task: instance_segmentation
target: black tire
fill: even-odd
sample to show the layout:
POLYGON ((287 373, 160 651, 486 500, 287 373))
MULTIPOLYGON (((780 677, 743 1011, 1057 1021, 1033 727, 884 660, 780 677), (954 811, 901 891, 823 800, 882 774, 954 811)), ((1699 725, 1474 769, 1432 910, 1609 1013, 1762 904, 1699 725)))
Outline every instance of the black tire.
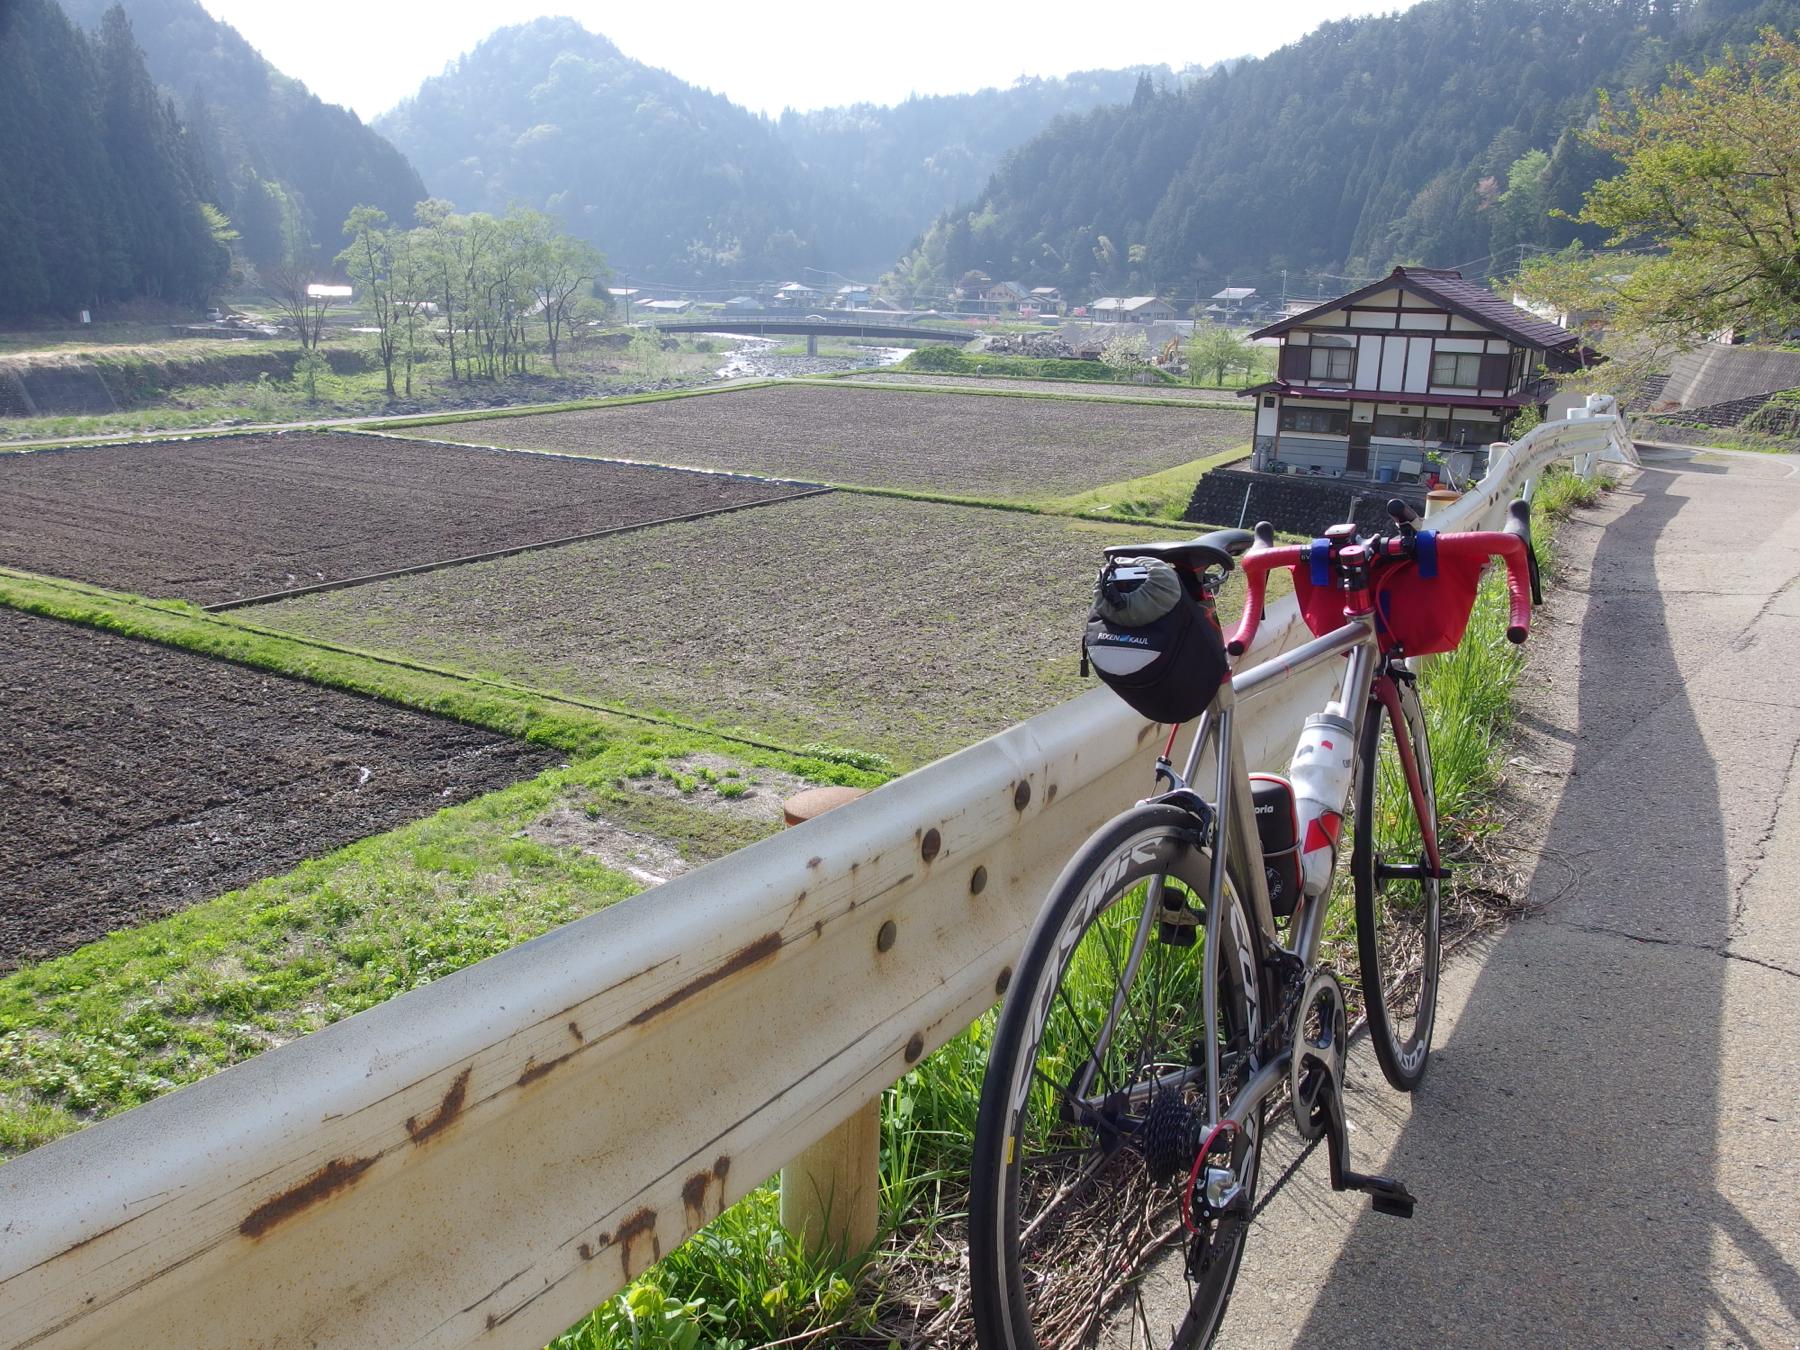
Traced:
MULTIPOLYGON (((1139 806, 1103 826, 1065 868, 1028 938, 994 1034, 974 1139, 970 1225, 971 1303, 984 1350, 1054 1350, 1098 1343, 1190 1347, 1211 1343, 1235 1281, 1257 1180, 1263 1125, 1260 1107, 1242 1132, 1225 1136, 1242 1198, 1237 1212, 1203 1221, 1198 1239, 1184 1234, 1180 1207, 1199 1142, 1171 1145, 1165 1141, 1190 1139, 1188 1110, 1205 1083, 1174 1085, 1204 1054, 1202 983, 1203 920, 1190 947, 1163 942, 1155 919, 1093 1086, 1087 1118, 1072 1118, 1073 1086, 1104 1025, 1156 876, 1194 912, 1204 904, 1211 858, 1191 842, 1192 817, 1173 806, 1139 806), (1151 1098, 1159 1099, 1155 1130, 1142 1129, 1151 1098), (1145 1148, 1152 1147, 1166 1170, 1153 1178, 1145 1148), (1163 1086, 1145 1088, 1153 1067, 1163 1086), (1190 1272, 1190 1253, 1201 1265, 1198 1280, 1190 1272)), ((1259 933, 1240 899, 1242 888, 1228 874, 1219 967, 1220 1075, 1228 1090, 1241 1086, 1267 1003, 1259 933)))
POLYGON ((1418 763, 1425 810, 1436 829, 1435 787, 1425 720, 1414 683, 1394 680, 1403 725, 1395 726, 1380 700, 1371 698, 1359 748, 1352 860, 1361 980, 1371 1042, 1386 1080, 1399 1091, 1414 1091, 1427 1071, 1438 992, 1440 956, 1441 882, 1426 876, 1395 876, 1388 870, 1393 864, 1425 868, 1421 826, 1401 765, 1396 736, 1406 736, 1418 763))

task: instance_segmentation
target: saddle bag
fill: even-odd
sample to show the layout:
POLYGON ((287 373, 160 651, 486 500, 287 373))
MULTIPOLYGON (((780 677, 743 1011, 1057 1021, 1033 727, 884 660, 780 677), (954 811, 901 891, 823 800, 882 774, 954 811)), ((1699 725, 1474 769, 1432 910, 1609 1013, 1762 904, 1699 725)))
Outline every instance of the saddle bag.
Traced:
POLYGON ((1224 640, 1211 604, 1193 595, 1173 566, 1157 558, 1123 557, 1109 560, 1097 579, 1095 599, 1083 638, 1082 674, 1092 671, 1139 714, 1154 722, 1175 723, 1191 720, 1209 705, 1228 671, 1224 640))

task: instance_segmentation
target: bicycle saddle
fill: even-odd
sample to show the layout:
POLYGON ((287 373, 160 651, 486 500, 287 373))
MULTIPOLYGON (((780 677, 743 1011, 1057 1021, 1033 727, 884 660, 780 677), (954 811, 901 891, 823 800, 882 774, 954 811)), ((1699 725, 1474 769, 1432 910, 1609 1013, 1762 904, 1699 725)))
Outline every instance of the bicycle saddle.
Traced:
POLYGON ((1239 529, 1221 529, 1187 540, 1111 546, 1105 549, 1106 557, 1153 557, 1175 566, 1199 569, 1214 566, 1229 570, 1235 557, 1248 551, 1256 541, 1251 531, 1239 529))

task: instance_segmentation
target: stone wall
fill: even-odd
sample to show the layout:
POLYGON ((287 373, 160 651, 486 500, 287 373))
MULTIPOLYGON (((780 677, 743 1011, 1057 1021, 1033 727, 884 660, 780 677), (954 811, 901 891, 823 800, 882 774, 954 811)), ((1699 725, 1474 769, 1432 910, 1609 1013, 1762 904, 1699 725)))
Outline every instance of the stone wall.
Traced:
POLYGON ((1385 505, 1392 496, 1406 499, 1423 514, 1425 489, 1420 485, 1259 473, 1233 469, 1218 469, 1205 474, 1196 485, 1185 519, 1215 526, 1237 527, 1241 518, 1246 528, 1263 519, 1272 523, 1278 532, 1315 536, 1331 525, 1353 518, 1363 531, 1374 532, 1392 524, 1385 505))

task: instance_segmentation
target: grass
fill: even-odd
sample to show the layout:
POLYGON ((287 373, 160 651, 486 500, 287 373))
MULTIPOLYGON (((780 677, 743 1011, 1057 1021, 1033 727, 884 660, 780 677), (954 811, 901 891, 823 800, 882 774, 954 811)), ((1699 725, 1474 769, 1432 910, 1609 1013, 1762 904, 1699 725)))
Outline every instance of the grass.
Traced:
POLYGON ((561 749, 572 761, 533 779, 304 864, 291 872, 0 978, 0 1156, 13 1155, 465 966, 635 892, 641 884, 573 845, 531 837, 553 819, 597 819, 661 837, 690 863, 718 857, 779 827, 773 804, 755 819, 727 806, 758 790, 765 798, 795 781, 875 786, 892 772, 877 756, 820 743, 792 751, 729 740, 662 722, 628 718, 516 688, 309 643, 199 612, 180 602, 155 602, 0 568, 0 603, 429 711, 561 749))
POLYGON ((1045 504, 1046 511, 1079 515, 1087 518, 1182 521, 1198 481, 1207 471, 1245 457, 1251 449, 1248 443, 1159 472, 1094 489, 1045 504))
MULTIPOLYGON (((801 778, 875 784, 880 774, 644 727, 623 727, 586 757, 392 832, 365 839, 289 872, 0 978, 0 1157, 14 1155, 412 989, 636 893, 642 884, 546 829, 556 819, 602 815, 629 828, 659 832, 691 862, 709 860, 779 828, 778 812, 755 822, 710 810, 702 801, 669 801, 643 786, 663 775, 676 780, 694 758, 728 756, 746 792, 760 781, 801 778)), ((704 797, 697 782, 683 796, 704 797)))

